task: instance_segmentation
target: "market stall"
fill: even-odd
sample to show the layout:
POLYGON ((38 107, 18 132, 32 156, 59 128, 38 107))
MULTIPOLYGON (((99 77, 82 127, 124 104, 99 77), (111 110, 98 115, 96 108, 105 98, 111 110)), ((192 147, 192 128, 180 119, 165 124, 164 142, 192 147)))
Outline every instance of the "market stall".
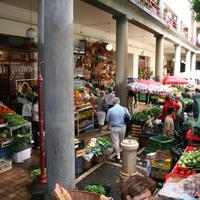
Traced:
POLYGON ((191 146, 187 146, 184 151, 180 158, 170 173, 168 173, 166 177, 166 181, 163 187, 159 192, 158 194, 164 199, 177 199, 177 198, 181 200, 198 200, 200 197, 200 181, 199 183, 200 177, 200 148, 198 147, 191 146))
POLYGON ((7 165, 7 168, 2 167, 1 165, 3 165, 9 161, 9 162, 13 163, 10 161, 11 157, 13 162, 22 162, 26 159, 30 158, 31 154, 31 144, 32 132, 31 123, 26 120, 21 116, 17 114, 12 110, 6 106, 1 102, 0 103, 0 160, 1 158, 0 166, 0 172, 2 168, 3 172, 7 170, 11 169, 10 165, 7 165))

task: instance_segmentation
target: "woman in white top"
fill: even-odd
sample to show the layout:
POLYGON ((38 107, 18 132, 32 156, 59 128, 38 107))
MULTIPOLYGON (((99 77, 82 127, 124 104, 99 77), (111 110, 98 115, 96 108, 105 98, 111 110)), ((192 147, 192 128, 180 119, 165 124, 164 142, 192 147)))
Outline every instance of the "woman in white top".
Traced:
POLYGON ((32 130, 34 142, 34 147, 35 149, 39 149, 39 143, 40 145, 39 140, 39 112, 38 97, 35 97, 34 100, 32 107, 32 130))

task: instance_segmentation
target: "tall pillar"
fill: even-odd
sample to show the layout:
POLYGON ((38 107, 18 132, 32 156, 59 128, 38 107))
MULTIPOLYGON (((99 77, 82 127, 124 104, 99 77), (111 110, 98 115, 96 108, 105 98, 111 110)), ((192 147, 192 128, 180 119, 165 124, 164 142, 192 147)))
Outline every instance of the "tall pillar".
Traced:
POLYGON ((138 79, 138 63, 139 55, 135 53, 134 54, 133 68, 133 77, 134 79, 138 79))
POLYGON ((156 38, 156 55, 155 70, 155 80, 161 82, 163 78, 163 67, 164 51, 164 38, 163 36, 159 36, 157 37, 156 38))
POLYGON ((194 20, 193 25, 193 43, 196 47, 197 39, 197 31, 196 20, 194 20))
POLYGON ((180 72, 180 68, 181 54, 181 46, 179 45, 175 45, 175 56, 174 71, 174 75, 177 76, 180 72))
MULTIPOLYGON (((43 61, 44 61, 44 0, 38 0, 38 64, 43 61)), ((43 96, 43 98, 45 98, 44 89, 45 85, 44 87, 44 81, 42 85, 43 86, 42 90, 43 96)), ((45 67, 42 67, 42 74, 44 78, 45 71, 45 67)), ((43 106, 45 104, 44 100, 43 102, 43 106)))
POLYGON ((116 81, 115 79, 116 86, 115 90, 116 92, 116 96, 118 96, 120 98, 121 102, 122 105, 126 106, 127 104, 127 77, 128 79, 127 70, 128 50, 128 21, 126 17, 127 16, 121 15, 119 16, 114 16, 114 19, 116 19, 116 81))
POLYGON ((195 71, 196 69, 196 53, 192 53, 191 62, 191 71, 195 71))
POLYGON ((186 51, 186 61, 185 68, 185 72, 190 72, 191 68, 191 51, 187 50, 186 51))
POLYGON ((52 0, 45 0, 44 14, 45 18, 44 31, 45 29, 45 44, 44 48, 45 52, 45 78, 44 76, 45 84, 45 110, 46 154, 47 174, 48 178, 46 199, 50 200, 53 199, 52 195, 52 191, 55 187, 56 182, 58 182, 67 189, 73 189, 75 186, 74 139, 74 99, 73 92, 74 88, 73 57, 73 0, 62 0, 58 1, 52 0))

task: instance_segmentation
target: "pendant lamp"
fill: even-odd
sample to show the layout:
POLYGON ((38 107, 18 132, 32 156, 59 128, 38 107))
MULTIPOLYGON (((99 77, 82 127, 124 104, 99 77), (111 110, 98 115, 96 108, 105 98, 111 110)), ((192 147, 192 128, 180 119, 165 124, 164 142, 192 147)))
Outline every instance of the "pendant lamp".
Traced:
POLYGON ((34 39, 36 36, 36 31, 33 27, 32 29, 32 0, 30 0, 30 26, 26 31, 26 36, 31 39, 34 39))

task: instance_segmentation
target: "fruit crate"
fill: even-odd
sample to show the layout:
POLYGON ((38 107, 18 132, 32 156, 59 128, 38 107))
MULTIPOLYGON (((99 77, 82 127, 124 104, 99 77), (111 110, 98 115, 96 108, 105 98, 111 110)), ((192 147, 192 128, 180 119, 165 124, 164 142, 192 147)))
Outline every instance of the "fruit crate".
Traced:
POLYGON ((0 174, 4 173, 12 169, 12 161, 8 160, 6 161, 2 164, 0 164, 0 174))
POLYGON ((132 124, 131 127, 131 136, 133 137, 137 137, 137 139, 142 132, 142 127, 139 125, 132 124))
POLYGON ((151 137, 149 139, 149 143, 147 147, 147 151, 150 152, 155 152, 157 150, 170 150, 173 146, 175 142, 175 139, 171 138, 161 135, 157 136, 151 137))

